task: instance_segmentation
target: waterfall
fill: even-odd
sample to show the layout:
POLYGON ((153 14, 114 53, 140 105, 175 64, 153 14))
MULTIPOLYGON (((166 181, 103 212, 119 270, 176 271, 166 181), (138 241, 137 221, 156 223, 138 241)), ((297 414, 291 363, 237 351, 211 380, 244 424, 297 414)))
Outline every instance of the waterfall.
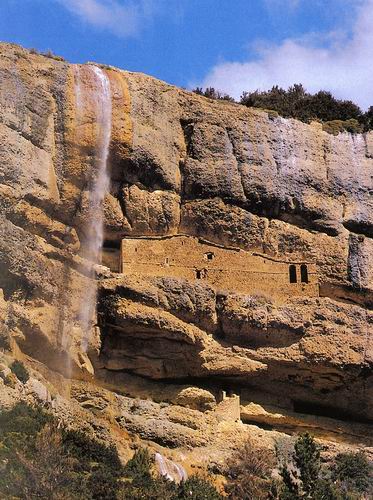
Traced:
POLYGON ((85 291, 80 311, 80 322, 83 332, 82 347, 86 352, 95 315, 97 292, 97 285, 95 281, 95 265, 100 264, 104 235, 104 225, 103 202, 110 185, 110 177, 108 167, 108 162, 112 123, 112 107, 110 81, 105 72, 99 67, 91 65, 81 67, 77 66, 75 74, 75 91, 77 119, 77 128, 87 120, 85 113, 86 105, 93 105, 93 119, 96 125, 94 172, 90 185, 88 202, 85 212, 84 237, 81 243, 82 255, 92 263, 91 272, 92 283, 85 291), (91 86, 87 84, 86 80, 92 81, 91 86))
POLYGON ((158 467, 160 474, 166 478, 172 481, 177 482, 185 481, 188 477, 188 476, 184 468, 180 465, 166 458, 159 453, 155 453, 155 461, 158 467))

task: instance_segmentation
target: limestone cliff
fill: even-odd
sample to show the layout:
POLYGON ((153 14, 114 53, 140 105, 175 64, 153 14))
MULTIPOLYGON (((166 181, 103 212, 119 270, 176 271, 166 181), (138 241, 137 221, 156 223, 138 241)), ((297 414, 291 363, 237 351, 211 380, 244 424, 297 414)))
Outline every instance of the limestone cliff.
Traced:
MULTIPOLYGON (((280 429, 321 428, 326 436, 349 435, 370 444, 368 425, 373 419, 373 182, 373 134, 331 136, 317 122, 308 125, 228 102, 209 100, 143 75, 106 67, 102 69, 110 80, 112 104, 110 158, 111 185, 104 202, 105 236, 103 263, 112 268, 97 267, 95 277, 83 250, 88 218, 87 201, 97 167, 97 139, 101 131, 95 111, 98 87, 89 64, 79 67, 84 88, 83 119, 77 119, 76 67, 8 44, 0 44, 0 273, 2 333, 9 341, 14 354, 25 359, 43 373, 74 377, 128 396, 153 399, 141 413, 170 421, 161 433, 133 416, 123 416, 129 402, 116 403, 116 419, 127 429, 149 439, 175 446, 203 446, 210 419, 197 437, 191 437, 200 413, 217 407, 217 394, 225 388, 241 395, 241 418, 244 422, 270 425, 280 429), (148 240, 151 254, 153 241, 176 236, 194 237, 196 244, 242 253, 242 265, 220 255, 226 271, 231 264, 232 274, 228 281, 209 280, 214 264, 199 269, 188 252, 182 259, 196 274, 168 271, 169 260, 162 263, 162 272, 151 272, 118 262, 122 240, 139 238, 148 240), (82 347, 83 330, 80 315, 92 282, 98 282, 97 321, 90 333, 88 350, 82 347), (298 265, 297 283, 291 288, 287 268, 298 265), (258 271, 264 266, 263 274, 249 277, 247 291, 242 273, 258 271), (300 265, 308 266, 309 275, 300 283, 300 265), (179 405, 166 411, 157 405, 163 401, 179 405), (279 264, 269 275, 265 271, 272 261, 279 264)), ((162 259, 176 258, 177 247, 162 259)), ((214 251, 200 250, 207 260, 214 251)))

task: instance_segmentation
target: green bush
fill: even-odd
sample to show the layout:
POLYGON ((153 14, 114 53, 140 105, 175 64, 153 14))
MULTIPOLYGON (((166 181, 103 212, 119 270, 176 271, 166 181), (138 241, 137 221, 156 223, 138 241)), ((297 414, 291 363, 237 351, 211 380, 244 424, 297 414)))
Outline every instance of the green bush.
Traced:
POLYGON ((23 363, 20 361, 16 360, 11 364, 10 368, 11 370, 17 377, 22 383, 26 383, 29 379, 29 374, 23 363))
POLYGON ((48 414, 38 407, 33 407, 23 402, 19 402, 12 409, 0 412, 0 440, 4 440, 8 434, 18 434, 23 435, 26 440, 32 439, 46 424, 50 423, 52 417, 48 414))
POLYGON ((194 89, 193 88, 192 92, 205 97, 216 100, 221 100, 231 102, 235 102, 235 99, 227 94, 219 91, 212 87, 209 87, 204 90, 200 87, 198 87, 194 89))
POLYGON ((65 60, 62 56, 58 56, 54 54, 51 50, 49 50, 45 52, 41 52, 40 54, 45 57, 53 59, 59 61, 65 61, 65 60))
POLYGON ((12 410, 0 412, 0 463, 4 464, 0 477, 0 498, 14 498, 77 499, 114 499, 119 490, 122 467, 116 449, 90 438, 82 433, 66 429, 52 416, 38 407, 32 407, 20 402, 12 410))
POLYGON ((83 467, 88 464, 95 463, 103 464, 112 469, 112 472, 121 475, 122 467, 116 448, 112 445, 109 446, 94 439, 88 437, 83 432, 69 429, 62 429, 64 445, 67 452, 78 459, 83 467))
POLYGON ((301 434, 294 442, 291 438, 279 441, 276 446, 277 467, 272 453, 265 449, 256 448, 249 444, 236 452, 228 462, 225 490, 231 500, 363 500, 373 497, 372 465, 363 453, 338 454, 330 466, 323 465, 320 456, 321 449, 309 433, 301 434), (273 478, 273 471, 280 472, 281 481, 273 478))
POLYGON ((147 479, 152 477, 150 471, 153 461, 147 449, 141 448, 135 452, 134 456, 128 461, 124 468, 124 473, 126 477, 133 478, 141 477, 147 479))
POLYGON ((180 486, 152 472, 153 460, 148 451, 144 449, 138 450, 124 468, 121 464, 116 448, 96 440, 81 432, 66 428, 52 416, 39 407, 28 406, 24 403, 19 403, 10 410, 0 411, 0 498, 8 499, 83 500, 174 500, 187 498, 216 500, 221 498, 213 486, 205 479, 193 477, 180 486))
POLYGON ((213 485, 206 479, 197 475, 193 475, 184 482, 180 484, 176 498, 182 500, 222 500, 223 497, 219 494, 213 485))
POLYGON ((372 466, 363 453, 345 453, 337 455, 330 467, 322 466, 320 458, 320 448, 310 434, 306 433, 299 436, 296 441, 290 462, 281 464, 280 471, 282 479, 282 484, 278 498, 282 500, 360 500, 373 497, 372 466))
MULTIPOLYGON (((278 116, 286 118, 294 118, 309 123, 314 120, 320 121, 323 125, 324 130, 334 135, 345 131, 355 134, 373 129, 373 105, 365 114, 356 104, 349 100, 340 100, 336 98, 328 91, 320 91, 314 94, 308 93, 302 84, 294 84, 286 90, 278 86, 274 86, 268 91, 243 92, 239 103, 245 106, 260 108, 268 113, 268 117, 272 120, 278 116)), ((211 87, 205 89, 198 87, 192 91, 197 94, 208 98, 236 102, 232 97, 211 87)))
POLYGON ((365 454, 361 452, 355 453, 341 453, 336 456, 334 462, 332 469, 332 477, 334 481, 339 481, 347 488, 361 492, 365 492, 369 491, 373 494, 373 467, 367 458, 365 454))
POLYGON ((11 339, 8 331, 0 329, 0 349, 5 351, 9 351, 11 348, 11 339))
POLYGON ((301 84, 295 84, 286 90, 278 86, 274 86, 271 90, 265 91, 243 92, 240 103, 249 107, 255 107, 267 110, 272 110, 278 113, 285 118, 295 118, 307 123, 313 120, 319 120, 324 123, 324 130, 332 134, 336 135, 341 132, 346 131, 353 133, 359 133, 373 129, 373 105, 365 114, 356 104, 349 100, 340 100, 335 98, 330 92, 324 91, 320 91, 314 94, 309 94, 301 84))
POLYGON ((293 460, 299 472, 299 477, 302 482, 303 491, 308 495, 312 495, 315 491, 318 479, 319 479, 321 466, 320 463, 320 448, 316 443, 313 437, 308 433, 304 433, 299 437, 295 443, 294 448, 293 460))
POLYGON ((350 119, 345 121, 340 120, 336 120, 330 121, 323 123, 323 130, 333 135, 337 135, 342 132, 346 131, 353 134, 362 133, 363 131, 363 126, 355 119, 350 119))

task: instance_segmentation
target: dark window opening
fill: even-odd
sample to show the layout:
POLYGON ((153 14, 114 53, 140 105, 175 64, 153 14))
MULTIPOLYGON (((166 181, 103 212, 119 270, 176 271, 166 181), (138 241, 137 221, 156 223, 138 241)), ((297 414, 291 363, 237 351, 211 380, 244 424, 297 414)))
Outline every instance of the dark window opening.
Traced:
POLYGON ((209 260, 213 260, 215 256, 213 252, 208 252, 204 254, 205 258, 205 259, 209 260))
POLYGON ((296 266, 294 265, 290 265, 289 268, 289 277, 290 283, 297 283, 297 273, 296 266))
POLYGON ((165 264, 169 264, 169 259, 167 256, 165 259, 165 264))
POLYGON ((201 269, 203 270, 198 270, 194 271, 196 272, 196 278, 198 279, 202 279, 207 277, 207 270, 205 269, 201 269))
POLYGON ((120 250, 121 242, 119 241, 105 240, 103 246, 101 256, 101 264, 106 267, 110 269, 112 272, 119 273, 121 272, 121 254, 120 250))
POLYGON ((304 264, 302 264, 301 267, 301 282, 304 283, 308 283, 308 270, 306 265, 304 264))
POLYGON ((121 241, 105 240, 103 244, 103 248, 107 250, 111 249, 115 250, 113 249, 119 250, 121 245, 121 241))

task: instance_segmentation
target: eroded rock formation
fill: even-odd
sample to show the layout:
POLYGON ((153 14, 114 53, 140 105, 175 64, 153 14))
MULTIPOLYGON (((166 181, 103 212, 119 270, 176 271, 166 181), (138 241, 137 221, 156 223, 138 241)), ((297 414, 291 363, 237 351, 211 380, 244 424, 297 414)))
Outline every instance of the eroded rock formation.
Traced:
MULTIPOLYGON (((232 247, 283 262, 310 263, 317 272, 317 293, 278 297, 235 290, 235 281, 225 290, 204 280, 147 273, 97 267, 93 278, 90 263, 83 257, 82 246, 87 228, 87 202, 96 170, 98 126, 95 111, 96 84, 88 65, 81 66, 86 98, 83 118, 77 119, 76 98, 76 71, 73 65, 32 53, 14 45, 0 44, 0 272, 2 336, 7 337, 15 354, 66 377, 85 379, 131 397, 144 396, 142 382, 146 385, 146 395, 154 400, 145 411, 156 415, 168 384, 174 395, 166 398, 169 403, 190 406, 189 412, 211 411, 219 391, 227 388, 241 394, 243 420, 287 428, 324 428, 329 436, 331 429, 330 418, 359 422, 355 436, 368 436, 367 424, 373 421, 373 197, 373 134, 331 136, 316 123, 308 125, 231 103, 206 99, 146 76, 110 68, 103 69, 111 82, 112 120, 110 151, 111 186, 104 203, 105 248, 118 250, 124 238, 188 235, 228 248, 232 247), (91 331, 88 351, 82 348, 81 306, 94 279, 99 287, 97 324, 91 331)), ((121 416, 115 416, 122 426, 158 441, 140 418, 121 416)), ((181 447, 182 432, 172 445, 181 447)))

